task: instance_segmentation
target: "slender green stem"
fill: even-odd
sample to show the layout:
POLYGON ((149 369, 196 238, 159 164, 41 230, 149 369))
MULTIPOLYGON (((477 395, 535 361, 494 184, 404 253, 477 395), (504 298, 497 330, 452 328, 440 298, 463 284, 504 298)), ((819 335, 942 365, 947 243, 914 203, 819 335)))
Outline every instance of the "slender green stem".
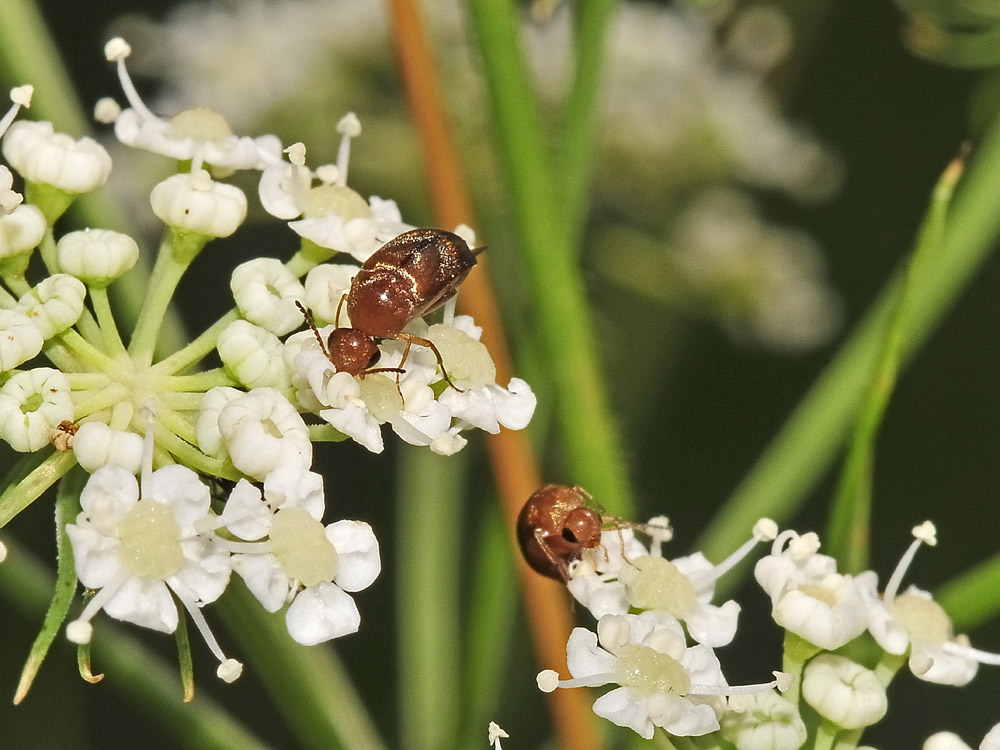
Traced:
POLYGON ((64 452, 54 451, 43 460, 20 481, 8 483, 0 496, 0 529, 35 500, 76 464, 75 455, 70 451, 64 452))
POLYGON ((1000 554, 996 554, 960 576, 944 585, 936 594, 936 600, 949 614, 957 631, 961 632, 978 626, 997 614, 1000 609, 1000 554))
POLYGON ((89 342, 73 329, 69 329, 55 337, 63 345, 82 363, 86 365, 92 370, 103 372, 120 379, 123 375, 122 365, 89 342))
POLYGON ((784 697, 794 705, 798 704, 801 687, 802 674, 807 661, 818 653, 822 649, 790 631, 785 631, 782 670, 792 675, 794 679, 788 690, 784 693, 784 697))
POLYGON ((335 429, 332 425, 326 424, 319 424, 317 425, 309 425, 309 430, 310 440, 314 442, 341 442, 347 439, 346 435, 335 429))
POLYGON ((153 366, 153 372, 158 373, 167 373, 171 374, 183 372, 202 359, 215 348, 219 336, 226 327, 240 317, 235 309, 227 313, 192 341, 153 366))
MULTIPOLYGON (((769 516, 780 523, 791 517, 828 467, 857 414, 862 391, 876 361, 901 280, 893 279, 830 365, 809 391, 749 474, 718 513, 697 547, 710 558, 721 555, 739 543, 747 518, 769 516)), ((988 256, 1000 229, 1000 164, 1000 120, 998 116, 978 147, 952 200, 943 241, 913 289, 912 311, 903 346, 903 361, 910 359, 988 256)), ((740 582, 736 576, 720 582, 720 596, 740 582)))
POLYGON ((516 4, 471 0, 470 9, 485 70, 502 161, 510 195, 541 338, 556 393, 556 412, 568 465, 574 481, 587 488, 608 510, 627 517, 634 506, 616 425, 603 382, 582 277, 569 243, 572 232, 560 221, 560 205, 552 180, 551 161, 545 151, 537 109, 518 44, 519 32, 516 4))
POLYGON ((413 750, 441 750, 454 746, 461 704, 459 658, 459 544, 463 527, 461 507, 465 461, 461 454, 446 459, 413 447, 400 453, 400 475, 411 480, 403 483, 398 499, 397 568, 399 664, 401 714, 400 718, 403 747, 413 750))
POLYGON ((113 355, 124 354, 126 350, 121 338, 110 304, 107 288, 99 288, 91 287, 88 292, 97 318, 105 351, 113 355))
POLYGON ((922 276, 931 257, 938 251, 944 235, 948 208, 954 188, 964 168, 964 156, 951 162, 938 181, 913 253, 904 274, 870 382, 864 394, 859 416, 830 515, 830 520, 824 543, 832 556, 837 557, 842 572, 856 574, 868 568, 870 536, 871 490, 875 440, 894 387, 901 360, 905 333, 911 316, 913 289, 922 276))
POLYGON ((127 387, 117 382, 113 382, 99 390, 88 391, 85 395, 77 394, 74 398, 74 416, 77 421, 95 413, 109 408, 131 396, 127 387))
POLYGON ((189 264, 176 260, 172 251, 174 238, 172 232, 167 232, 160 246, 149 281, 148 292, 140 311, 128 350, 131 357, 142 366, 151 364, 158 338, 159 331, 176 287, 189 264))
POLYGON ((195 432, 194 425, 188 420, 174 411, 161 405, 157 415, 158 421, 168 430, 193 447, 197 445, 197 438, 195 432))
POLYGON ((156 385, 155 389, 158 394, 187 392, 202 393, 214 387, 223 386, 239 387, 239 383, 232 379, 225 369, 221 368, 215 369, 189 375, 172 375, 152 379, 156 385))
POLYGON ((67 523, 74 521, 80 509, 79 494, 87 475, 79 469, 64 478, 60 485, 56 500, 57 577, 52 597, 42 626, 33 644, 18 685, 13 702, 18 705, 25 697, 66 618, 77 588, 77 575, 71 546, 65 528, 67 523))
POLYGON ((266 612, 239 581, 233 581, 219 604, 222 618, 243 652, 251 657, 247 659, 248 667, 259 674, 262 686, 268 691, 296 739, 286 745, 319 750, 337 750, 341 748, 364 748, 368 750, 383 750, 385 746, 343 666, 332 648, 304 647, 292 641, 287 632, 283 614, 266 612))
POLYGON ((837 735, 840 730, 840 728, 825 719, 821 721, 813 746, 813 750, 830 750, 834 745, 837 735))

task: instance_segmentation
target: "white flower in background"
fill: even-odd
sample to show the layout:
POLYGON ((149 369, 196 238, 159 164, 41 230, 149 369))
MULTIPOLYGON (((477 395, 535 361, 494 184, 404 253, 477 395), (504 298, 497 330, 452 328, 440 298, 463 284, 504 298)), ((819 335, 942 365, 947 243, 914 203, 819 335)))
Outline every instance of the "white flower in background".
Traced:
POLYGON ((963 635, 955 636, 950 618, 929 593, 914 586, 899 594, 899 588, 918 548, 923 544, 933 546, 937 543, 935 527, 929 520, 911 530, 915 539, 901 558, 882 595, 878 595, 876 575, 871 572, 862 575, 866 584, 862 590, 866 597, 869 614, 868 629, 881 647, 891 654, 905 654, 909 648, 909 668, 915 676, 929 682, 959 686, 967 684, 975 677, 980 663, 1000 665, 1000 655, 992 654, 972 648, 967 637, 963 635))
POLYGON ((34 452, 50 443, 52 430, 65 421, 73 421, 74 409, 68 380, 62 372, 49 368, 37 368, 16 373, 0 388, 0 436, 17 452, 34 452))
POLYGON ((991 728, 984 737, 979 747, 979 750, 1000 750, 1000 722, 991 728))
POLYGON ((729 699, 728 710, 720 720, 722 736, 740 750, 800 750, 807 738, 807 729, 796 707, 776 691, 769 691, 741 696, 734 696, 729 699))
POLYGON ((84 586, 97 591, 78 618, 67 626, 67 636, 76 643, 89 643, 92 633, 91 619, 102 609, 111 617, 167 633, 175 632, 179 621, 174 596, 183 604, 220 663, 218 675, 227 682, 238 678, 241 668, 238 662, 224 657, 199 608, 216 600, 225 590, 231 573, 230 558, 212 532, 217 520, 211 511, 209 490, 191 469, 175 464, 151 471, 153 443, 150 428, 145 441, 141 486, 131 472, 119 466, 104 466, 91 476, 80 495, 82 510, 75 522, 67 525, 78 577, 84 586))
POLYGON ((922 750, 973 750, 959 736, 951 732, 938 732, 928 737, 922 745, 922 750))
POLYGON ((110 174, 112 166, 111 158, 102 146, 89 137, 77 139, 55 131, 51 123, 23 121, 12 124, 3 140, 3 154, 8 163, 29 182, 48 185, 66 193, 75 194, 91 192, 104 185, 110 174))
POLYGON ((115 121, 115 135, 124 144, 183 161, 191 161, 191 171, 199 171, 205 164, 230 170, 241 169, 262 169, 281 160, 281 143, 275 136, 267 135, 256 138, 235 136, 222 115, 205 107, 184 110, 169 120, 159 118, 149 110, 138 95, 125 67, 125 60, 131 53, 131 48, 123 39, 116 37, 105 45, 105 57, 116 64, 122 89, 131 107, 119 112, 115 121))
POLYGON ((875 673, 844 657, 832 654, 820 654, 809 661, 805 668, 802 683, 802 694, 805 701, 822 716, 843 729, 860 729, 874 724, 884 716, 888 707, 885 689, 875 673))
POLYGON ((293 639, 305 645, 312 645, 355 632, 360 627, 360 614, 350 593, 360 591, 373 583, 381 570, 378 543, 369 525, 359 521, 340 521, 326 526, 322 524, 323 505, 321 480, 318 475, 304 472, 297 479, 296 470, 286 470, 278 485, 281 491, 268 486, 273 477, 266 479, 263 493, 242 480, 234 490, 222 518, 231 532, 247 540, 268 539, 250 544, 230 543, 234 568, 267 611, 273 612, 290 602, 286 615, 286 624, 293 639))
POLYGON ((832 650, 838 648, 862 633, 867 626, 868 614, 863 591, 864 581, 836 573, 836 561, 831 557, 818 554, 819 541, 815 534, 798 535, 795 531, 786 531, 779 534, 772 546, 771 554, 757 562, 754 573, 757 581, 772 600, 772 616, 779 625, 821 648, 832 650))

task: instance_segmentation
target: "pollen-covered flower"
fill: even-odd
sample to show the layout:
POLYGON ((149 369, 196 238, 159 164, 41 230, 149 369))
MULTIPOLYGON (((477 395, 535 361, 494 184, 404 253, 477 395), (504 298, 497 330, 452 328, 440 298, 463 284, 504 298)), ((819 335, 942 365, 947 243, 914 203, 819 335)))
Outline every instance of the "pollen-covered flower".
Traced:
POLYGON ((340 521, 326 526, 322 524, 323 504, 321 478, 316 474, 284 469, 265 478, 263 494, 251 484, 241 481, 233 491, 222 517, 230 531, 254 544, 231 543, 234 568, 267 611, 273 612, 290 602, 286 615, 286 624, 293 639, 305 645, 312 645, 355 632, 360 627, 360 614, 350 594, 369 587, 381 570, 378 543, 369 525, 358 521, 340 521))
POLYGON ((929 520, 911 530, 915 538, 901 559, 881 596, 876 591, 876 578, 874 573, 862 574, 869 618, 868 629, 882 648, 893 654, 905 654, 909 648, 909 667, 914 675, 928 682, 961 686, 969 683, 976 674, 980 663, 1000 665, 1000 655, 992 654, 972 648, 966 635, 954 635, 951 619, 929 593, 913 586, 899 594, 901 581, 921 544, 936 545, 936 529, 929 520))
POLYGON ((862 633, 867 626, 868 614, 864 599, 862 581, 836 572, 836 561, 831 557, 818 554, 819 540, 815 534, 798 535, 795 531, 785 531, 773 542, 771 554, 757 562, 754 573, 757 581, 772 600, 772 615, 778 624, 821 648, 832 650, 838 648, 862 633))

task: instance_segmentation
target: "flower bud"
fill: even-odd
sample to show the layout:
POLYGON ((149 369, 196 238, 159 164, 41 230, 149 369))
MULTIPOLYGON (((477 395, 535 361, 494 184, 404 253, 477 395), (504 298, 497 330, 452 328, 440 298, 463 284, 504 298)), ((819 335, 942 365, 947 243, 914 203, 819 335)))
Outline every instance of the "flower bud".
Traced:
POLYGON ((18 308, 31 319, 45 340, 49 339, 73 326, 80 318, 83 312, 86 289, 80 280, 67 274, 55 274, 46 278, 19 300, 18 308))
POLYGON ((199 448, 208 455, 220 459, 228 458, 228 451, 223 436, 219 430, 218 417, 224 407, 233 400, 246 394, 242 391, 229 387, 215 387, 205 393, 200 403, 198 417, 195 428, 199 448))
POLYGON ((262 481, 268 474, 280 468, 297 467, 308 472, 312 459, 312 447, 307 426, 290 402, 278 391, 272 388, 255 388, 251 392, 232 401, 221 410, 219 417, 219 429, 228 446, 230 457, 235 467, 249 476, 262 481))
POLYGON ((91 192, 104 185, 110 175, 112 161, 106 150, 91 138, 86 137, 76 140, 65 134, 55 132, 51 122, 20 121, 12 125, 3 142, 3 153, 8 163, 18 171, 28 182, 49 185, 67 193, 76 194, 91 192))
POLYGON ((41 350, 44 343, 44 339, 37 325, 21 311, 12 309, 0 310, 0 372, 5 372, 35 357, 41 350))
POLYGON ((38 368, 17 373, 0 388, 0 436, 19 452, 34 452, 50 443, 52 430, 64 421, 72 421, 74 411, 69 382, 63 373, 50 368, 38 368))
POLYGON ((304 298, 305 290, 300 282, 279 260, 272 258, 257 258, 239 265, 233 272, 230 284, 237 307, 247 320, 279 336, 289 333, 302 325, 304 319, 295 302, 304 298))
POLYGON ((806 702, 825 718, 844 729, 860 729, 874 724, 884 716, 887 710, 887 699, 885 690, 875 673, 844 657, 831 654, 821 654, 810 661, 805 668, 802 684, 802 695, 806 702))
POLYGON ((57 256, 60 267, 64 272, 76 277, 89 286, 100 288, 104 287, 134 267, 139 257, 139 249, 137 244, 129 235, 105 229, 86 229, 68 233, 61 238, 57 245, 57 256))
POLYGON ((150 201, 154 214, 169 226, 211 237, 225 237, 231 235, 246 218, 247 203, 244 193, 236 187, 213 181, 207 171, 199 170, 192 173, 176 174, 157 184, 152 190, 150 201))
POLYGON ((44 236, 47 224, 42 211, 34 205, 18 205, 9 213, 0 213, 0 259, 8 258, 30 252, 38 246, 44 236))
POLYGON ((112 430, 108 425, 101 422, 86 422, 80 426, 73 440, 73 450, 81 467, 92 474, 103 466, 112 465, 120 466, 133 474, 139 474, 143 452, 143 438, 136 433, 125 431, 112 430))
POLYGON ((341 306, 341 300, 349 293, 352 280, 358 270, 358 266, 345 264, 322 264, 315 267, 307 274, 304 285, 306 305, 317 318, 345 327, 351 326, 345 305, 341 306), (336 320, 338 308, 340 308, 340 319, 336 320))
POLYGON ((729 709, 720 720, 722 736, 741 750, 799 750, 807 740, 807 729, 794 705, 775 692, 770 691, 741 696, 731 696, 729 703, 729 709))
POLYGON ((245 320, 237 320, 226 327, 220 335, 217 344, 219 355, 224 365, 237 381, 250 388, 266 386, 270 386, 287 391, 291 386, 289 378, 282 355, 283 349, 281 342, 273 333, 245 320))

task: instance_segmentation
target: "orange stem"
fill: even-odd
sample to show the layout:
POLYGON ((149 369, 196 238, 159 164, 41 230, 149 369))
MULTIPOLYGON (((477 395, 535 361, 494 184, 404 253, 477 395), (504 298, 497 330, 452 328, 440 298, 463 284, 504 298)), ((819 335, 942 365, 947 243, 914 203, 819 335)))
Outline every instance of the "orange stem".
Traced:
MULTIPOLYGON (((413 0, 390 0, 398 65, 406 96, 420 139, 433 212, 438 226, 450 229, 462 223, 474 225, 471 202, 447 122, 446 112, 420 17, 413 0)), ((521 559, 514 533, 516 518, 526 499, 542 484, 539 466, 526 433, 503 430, 496 436, 487 435, 487 448, 515 554, 528 621, 533 634, 537 659, 543 665, 565 664, 565 646, 573 625, 565 588, 536 574, 521 559)), ((483 257, 464 282, 458 305, 483 328, 482 340, 495 360, 498 382, 508 382, 512 374, 511 360, 496 299, 486 271, 483 257)), ((582 690, 558 690, 548 695, 555 730, 564 749, 595 750, 600 747, 588 693, 582 690)))

